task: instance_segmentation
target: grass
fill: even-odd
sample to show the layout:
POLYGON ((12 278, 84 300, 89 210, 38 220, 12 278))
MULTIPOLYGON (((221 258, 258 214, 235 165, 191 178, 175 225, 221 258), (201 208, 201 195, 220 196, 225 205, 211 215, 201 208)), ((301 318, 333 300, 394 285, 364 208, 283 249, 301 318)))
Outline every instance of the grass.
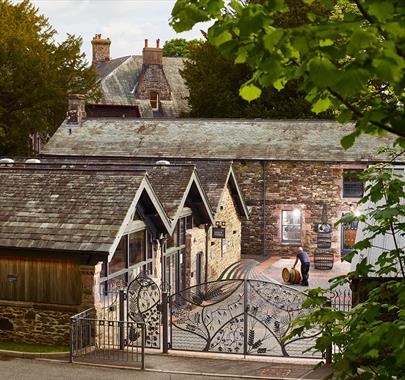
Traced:
POLYGON ((69 346, 52 346, 48 345, 30 344, 23 343, 7 342, 0 342, 0 350, 6 350, 24 352, 44 353, 55 352, 65 352, 69 351, 69 346))

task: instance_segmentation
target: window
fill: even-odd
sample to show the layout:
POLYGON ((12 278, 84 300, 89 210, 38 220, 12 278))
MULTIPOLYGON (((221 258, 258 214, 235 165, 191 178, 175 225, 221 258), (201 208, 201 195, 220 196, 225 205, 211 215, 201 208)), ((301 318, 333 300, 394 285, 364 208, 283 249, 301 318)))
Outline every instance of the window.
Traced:
POLYGON ((153 91, 151 92, 150 93, 149 97, 151 108, 154 110, 158 110, 159 106, 159 94, 157 92, 153 91))
POLYGON ((362 171, 360 170, 343 170, 343 197, 348 198, 359 198, 363 196, 363 184, 359 177, 362 171))
POLYGON ((109 274, 125 269, 127 266, 127 235, 126 235, 121 238, 121 239, 108 266, 109 268, 109 274))
POLYGON ((282 242, 287 243, 301 243, 301 211, 297 209, 293 210, 282 210, 282 242))
POLYGON ((351 252, 355 243, 357 230, 358 226, 358 221, 354 221, 348 224, 342 224, 341 227, 342 234, 341 241, 341 255, 343 256, 351 252))
POLYGON ((146 259, 145 244, 146 244, 145 239, 145 230, 142 230, 137 232, 129 234, 129 265, 131 266, 138 263, 142 262, 146 259))

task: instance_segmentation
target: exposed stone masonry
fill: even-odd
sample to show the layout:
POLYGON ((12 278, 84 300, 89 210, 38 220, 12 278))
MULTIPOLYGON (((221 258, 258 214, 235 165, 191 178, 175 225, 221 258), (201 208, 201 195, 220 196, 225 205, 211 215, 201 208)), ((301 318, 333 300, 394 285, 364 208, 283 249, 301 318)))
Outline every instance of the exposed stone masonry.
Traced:
POLYGON ((250 220, 243 222, 242 231, 242 253, 247 254, 260 255, 264 253, 268 255, 275 255, 288 256, 296 253, 298 246, 303 245, 312 256, 316 248, 316 236, 315 225, 321 221, 323 203, 327 204, 328 214, 328 219, 333 226, 332 241, 332 251, 336 257, 340 252, 340 228, 333 225, 345 212, 349 212, 358 199, 342 198, 342 165, 324 162, 266 162, 265 167, 265 201, 266 205, 263 214, 263 179, 262 164, 258 161, 239 161, 234 164, 247 204, 251 209, 250 220), (281 210, 300 209, 302 217, 301 241, 294 244, 286 244, 281 241, 281 210), (263 243, 263 234, 266 238, 263 243))
POLYGON ((159 95, 159 100, 171 100, 171 91, 168 82, 161 65, 157 65, 144 65, 140 76, 137 84, 135 97, 138 99, 142 99, 146 100, 150 98, 150 92, 157 92, 159 95))
POLYGON ((69 345, 69 335, 70 317, 78 312, 79 307, 45 304, 39 304, 27 302, 7 301, 0 301, 0 341, 54 345, 69 345))

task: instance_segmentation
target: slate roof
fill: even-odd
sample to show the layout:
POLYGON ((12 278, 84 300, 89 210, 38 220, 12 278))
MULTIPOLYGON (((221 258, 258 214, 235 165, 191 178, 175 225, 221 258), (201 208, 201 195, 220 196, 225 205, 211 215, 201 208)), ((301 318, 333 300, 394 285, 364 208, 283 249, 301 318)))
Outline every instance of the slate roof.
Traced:
POLYGON ((317 120, 310 121, 296 120, 241 120, 221 119, 217 120, 205 119, 148 120, 136 119, 130 120, 97 118, 87 120, 79 127, 69 127, 64 122, 50 140, 41 153, 55 155, 120 156, 118 157, 199 159, 204 160, 263 160, 368 162, 381 161, 383 156, 377 154, 377 149, 392 142, 390 138, 365 135, 360 136, 353 147, 346 151, 341 147, 340 140, 353 131, 354 126, 349 124, 341 125, 333 121, 317 120))
POLYGON ((167 166, 155 166, 148 170, 148 177, 156 194, 168 216, 173 220, 174 220, 184 198, 186 190, 192 178, 194 171, 194 165, 175 166, 169 165, 167 166))
MULTIPOLYGON (((160 200, 168 195, 163 193, 167 190, 164 182, 169 183, 169 181, 176 180, 182 176, 184 181, 188 171, 195 167, 200 181, 213 211, 217 212, 222 195, 231 175, 232 167, 232 161, 228 160, 221 161, 197 160, 178 160, 171 162, 171 166, 164 166, 156 165, 156 159, 145 160, 145 159, 117 157, 104 157, 78 156, 60 157, 46 156, 41 158, 41 165, 48 163, 52 165, 58 164, 63 167, 68 167, 73 164, 77 167, 84 167, 97 164, 105 168, 134 168, 134 167, 148 171, 150 182, 158 182, 162 177, 162 183, 158 183, 152 184, 155 191, 159 188, 161 195, 160 200)), ((242 209, 246 207, 242 194, 238 194, 243 198, 238 200, 242 209)), ((235 186, 239 186, 238 180, 235 175, 235 186)), ((180 189, 178 188, 174 191, 180 193, 180 189)), ((246 210, 239 210, 244 214, 246 210)), ((177 187, 181 187, 179 182, 177 187)))
MULTIPOLYGON (((152 109, 148 100, 139 100, 135 99, 134 91, 142 68, 143 57, 134 55, 119 58, 109 61, 101 62, 96 65, 96 71, 99 78, 102 92, 102 97, 98 104, 121 105, 138 105, 142 117, 153 117, 152 109)), ((180 74, 180 71, 183 67, 183 58, 163 57, 163 70, 171 89, 172 100, 168 101, 161 101, 162 112, 164 117, 177 117, 183 112, 188 112, 189 108, 187 98, 189 95, 188 89, 183 79, 180 74)))
POLYGON ((0 168, 0 246, 7 247, 34 248, 58 250, 102 252, 108 253, 121 226, 138 189, 145 176, 144 172, 133 172, 129 174, 122 172, 112 172, 75 170, 71 171, 42 169, 12 169, 0 168))

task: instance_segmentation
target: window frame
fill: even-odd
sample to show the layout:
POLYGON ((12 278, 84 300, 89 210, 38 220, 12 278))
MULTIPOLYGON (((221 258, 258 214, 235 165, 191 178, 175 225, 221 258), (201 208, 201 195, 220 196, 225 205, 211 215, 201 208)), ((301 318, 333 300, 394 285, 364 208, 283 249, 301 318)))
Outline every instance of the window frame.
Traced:
POLYGON ((281 239, 280 239, 282 244, 292 244, 294 245, 301 244, 302 236, 302 210, 299 210, 300 213, 299 218, 299 224, 284 224, 284 213, 294 213, 295 209, 282 209, 281 212, 281 216, 280 221, 281 229, 280 231, 281 239), (284 227, 286 226, 299 226, 299 230, 300 238, 295 240, 289 239, 284 239, 284 227))
POLYGON ((358 175, 362 173, 363 169, 353 169, 347 168, 349 169, 343 169, 342 174, 342 198, 362 198, 364 193, 364 185, 363 183, 360 179, 348 181, 350 175, 356 175, 358 178, 358 175), (353 186, 354 190, 349 190, 348 188, 349 184, 353 186), (361 187, 361 194, 360 192, 356 187, 361 187))

